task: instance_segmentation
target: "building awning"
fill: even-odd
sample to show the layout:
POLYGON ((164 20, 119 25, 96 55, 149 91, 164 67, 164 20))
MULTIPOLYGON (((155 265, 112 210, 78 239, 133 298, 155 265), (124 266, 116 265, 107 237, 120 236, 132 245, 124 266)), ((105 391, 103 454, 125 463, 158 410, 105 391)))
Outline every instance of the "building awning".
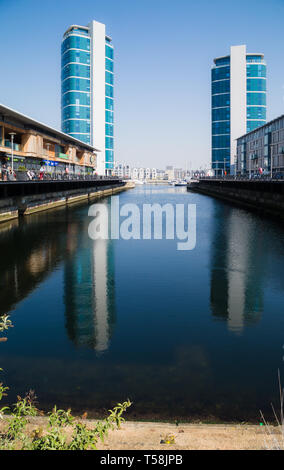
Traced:
POLYGON ((72 144, 78 146, 78 147, 91 152, 100 152, 100 150, 75 138, 68 134, 66 134, 45 124, 35 120, 31 118, 0 103, 0 118, 9 118, 14 119, 22 124, 26 126, 31 126, 32 129, 36 129, 36 132, 42 133, 46 132, 54 134, 54 138, 60 139, 64 142, 68 144, 72 144))
MULTIPOLYGON (((25 161, 26 157, 25 157, 14 155, 13 158, 14 161, 25 161)), ((1 156, 9 160, 11 160, 12 159, 11 154, 12 153, 6 154, 8 153, 2 153, 1 156)))
POLYGON ((61 162, 47 160, 43 160, 44 164, 48 166, 59 166, 57 165, 61 162))

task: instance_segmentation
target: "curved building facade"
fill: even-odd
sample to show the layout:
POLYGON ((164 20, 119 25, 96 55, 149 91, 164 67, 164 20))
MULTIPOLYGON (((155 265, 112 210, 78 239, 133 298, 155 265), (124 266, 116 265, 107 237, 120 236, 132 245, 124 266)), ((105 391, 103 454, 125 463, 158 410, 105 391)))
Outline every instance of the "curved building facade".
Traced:
POLYGON ((111 38, 106 36, 105 25, 93 20, 87 27, 74 25, 69 27, 63 38, 61 50, 61 97, 62 131, 84 142, 100 149, 98 160, 97 171, 99 175, 112 174, 114 166, 114 52, 111 38))
POLYGON ((246 54, 246 46, 232 46, 230 55, 215 59, 211 77, 212 93, 212 167, 216 175, 235 173, 236 149, 236 139, 241 136, 261 126, 266 123, 266 65, 262 54, 246 54))

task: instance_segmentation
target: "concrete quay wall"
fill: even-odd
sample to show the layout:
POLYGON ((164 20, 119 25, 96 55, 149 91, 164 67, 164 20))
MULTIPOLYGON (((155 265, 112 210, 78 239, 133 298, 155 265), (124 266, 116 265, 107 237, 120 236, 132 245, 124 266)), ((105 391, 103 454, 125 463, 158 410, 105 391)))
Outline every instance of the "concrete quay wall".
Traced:
POLYGON ((188 184, 188 190, 225 200, 232 203, 258 212, 277 217, 284 221, 284 182, 280 181, 253 181, 223 180, 198 180, 200 181, 188 184))
MULTIPOLYGON (((132 188, 134 186, 121 182, 117 182, 117 183, 101 185, 98 186, 94 184, 87 187, 72 189, 63 189, 59 191, 40 192, 36 194, 18 195, 18 189, 15 196, 0 198, 0 223, 17 218, 21 216, 27 216, 39 212, 51 209, 58 207, 65 206, 86 201, 89 201, 116 194, 122 191, 132 188)), ((47 189, 54 189, 50 185, 47 189)), ((30 193, 26 189, 25 193, 30 193)))

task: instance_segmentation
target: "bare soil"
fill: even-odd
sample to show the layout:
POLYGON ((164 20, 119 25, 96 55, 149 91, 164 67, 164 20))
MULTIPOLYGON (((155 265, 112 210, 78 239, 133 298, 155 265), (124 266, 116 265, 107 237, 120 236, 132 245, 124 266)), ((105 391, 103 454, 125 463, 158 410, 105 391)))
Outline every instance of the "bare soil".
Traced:
MULTIPOLYGON (((265 437, 265 427, 254 425, 229 425, 197 424, 181 424, 177 426, 173 424, 144 422, 125 422, 119 430, 110 431, 104 443, 98 445, 98 450, 264 450, 273 448, 273 437, 269 438, 265 437)), ((47 419, 43 417, 30 418, 30 423, 27 427, 27 431, 31 434, 33 430, 40 428, 44 431, 47 423, 47 419)), ((280 430, 276 427, 270 427, 271 433, 279 438, 280 430)), ((4 430, 5 424, 5 419, 0 422, 0 433, 4 430)), ((90 426, 96 421, 91 420, 83 420, 90 426)))
MULTIPOLYGON (((248 425, 192 425, 188 424, 176 426, 171 424, 143 423, 126 422, 119 431, 118 430, 110 432, 105 444, 100 444, 99 448, 103 450, 211 450, 266 450, 264 428, 260 426, 248 425), (161 441, 168 442, 162 444, 161 441)), ((280 432, 274 427, 271 432, 278 434, 280 432)), ((269 448, 273 447, 272 439, 270 439, 269 448)))

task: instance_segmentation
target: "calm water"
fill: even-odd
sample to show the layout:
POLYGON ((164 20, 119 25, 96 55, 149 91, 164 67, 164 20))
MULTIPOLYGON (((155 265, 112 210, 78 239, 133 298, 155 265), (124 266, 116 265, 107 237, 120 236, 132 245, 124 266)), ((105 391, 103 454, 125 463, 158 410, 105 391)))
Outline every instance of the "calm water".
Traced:
POLYGON ((6 371, 1 377, 10 388, 8 401, 13 402, 17 394, 22 395, 31 388, 35 390, 42 408, 47 409, 56 403, 60 407, 72 407, 74 412, 89 411, 90 415, 100 415, 118 401, 130 398, 134 403, 128 416, 132 418, 183 419, 200 419, 258 421, 260 408, 271 417, 270 402, 278 403, 277 386, 277 369, 283 369, 284 317, 284 229, 269 220, 202 195, 188 193, 182 188, 142 186, 120 195, 120 203, 193 203, 197 205, 197 245, 194 251, 177 251, 175 240, 145 241, 91 241, 88 236, 88 205, 46 212, 17 222, 0 225, 0 314, 10 313, 14 326, 8 333, 8 343, 0 343, 0 364, 6 371))

